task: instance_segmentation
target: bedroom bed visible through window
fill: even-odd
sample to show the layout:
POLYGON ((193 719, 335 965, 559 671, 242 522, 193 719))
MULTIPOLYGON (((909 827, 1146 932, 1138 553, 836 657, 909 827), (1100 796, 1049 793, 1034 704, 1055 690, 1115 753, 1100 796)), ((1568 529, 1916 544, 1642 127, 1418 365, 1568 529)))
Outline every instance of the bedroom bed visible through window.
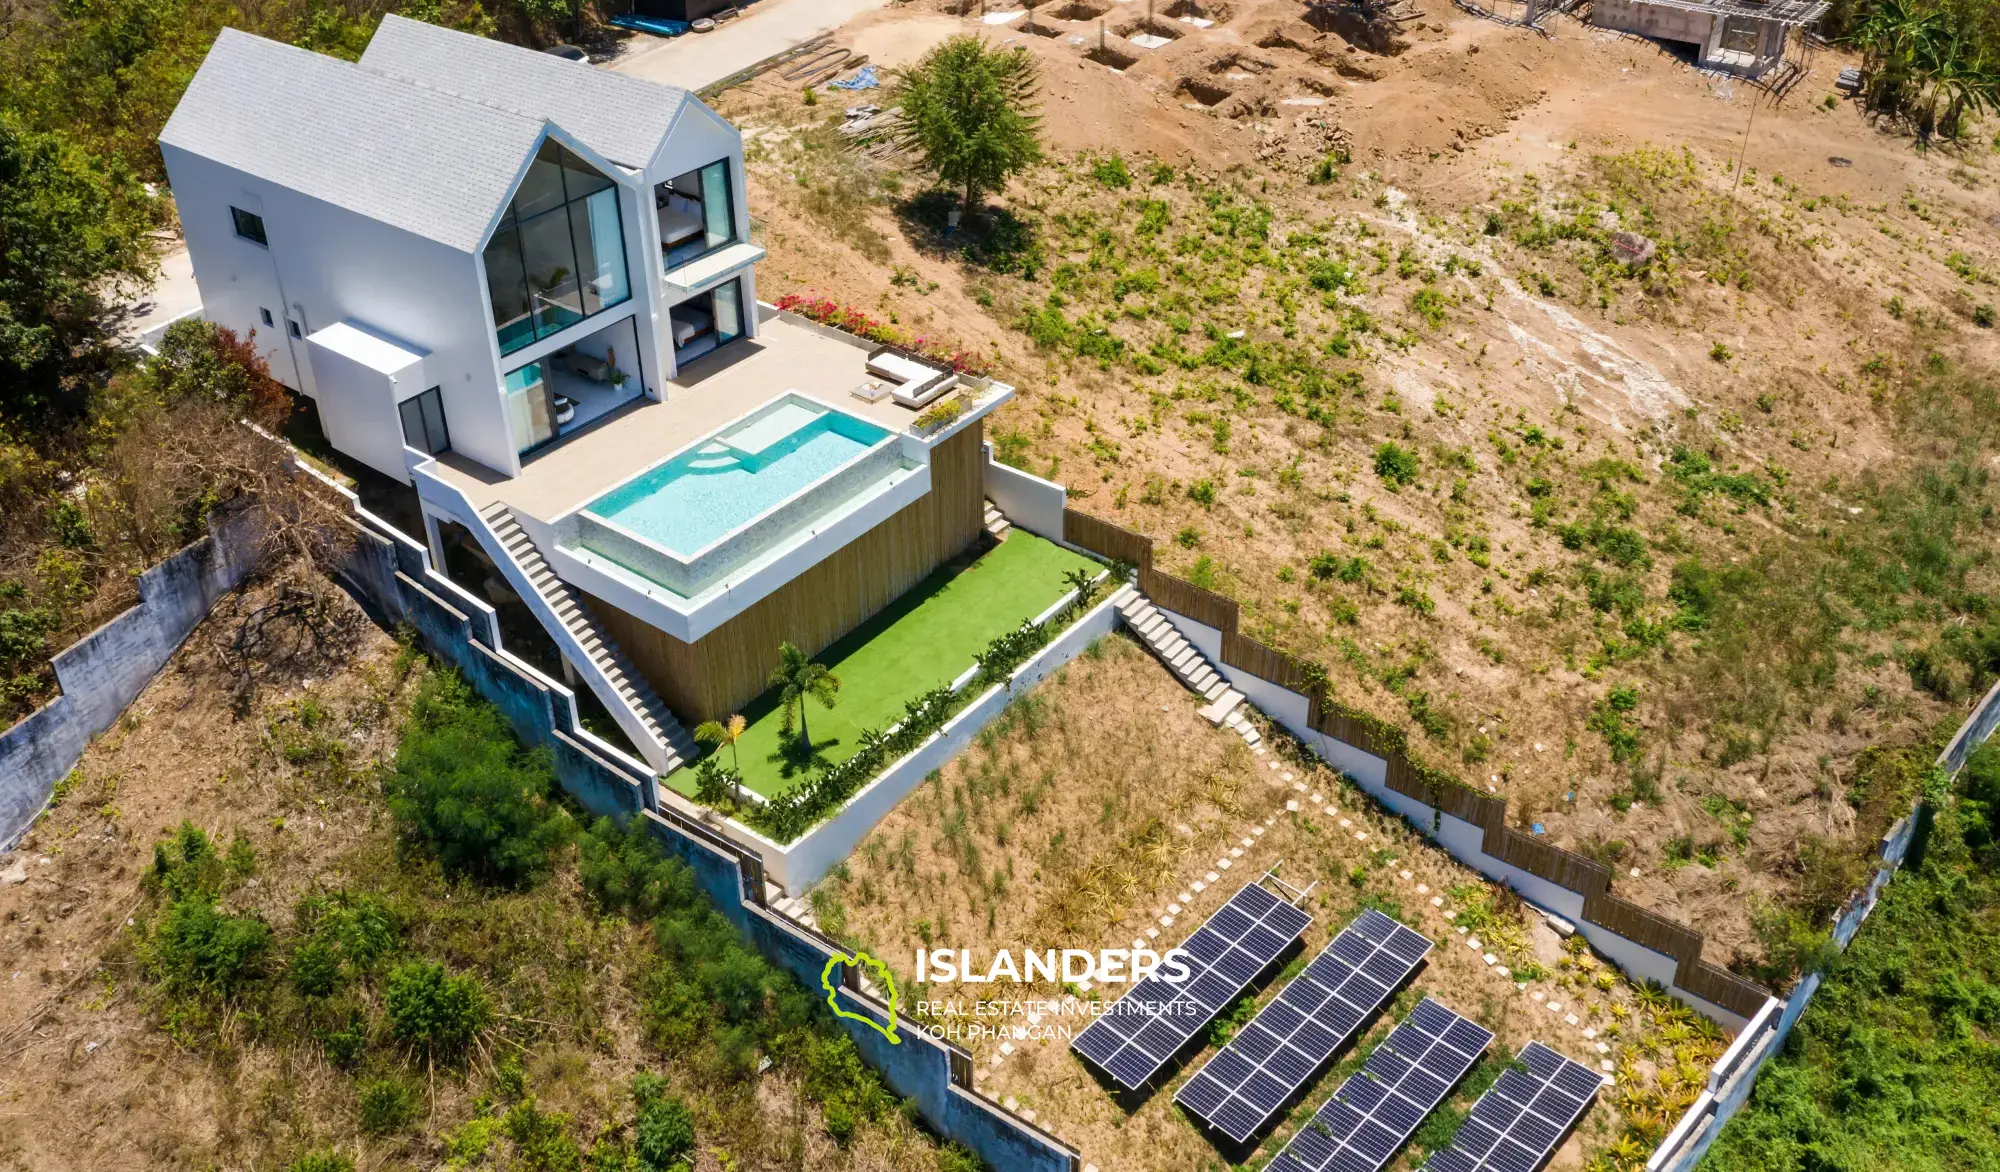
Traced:
POLYGON ((666 270, 676 269, 716 249, 736 242, 729 162, 723 159, 683 174, 656 186, 655 201, 666 270))
POLYGON ((676 364, 679 368, 743 335, 743 308, 740 280, 731 280, 673 306, 669 312, 676 364))

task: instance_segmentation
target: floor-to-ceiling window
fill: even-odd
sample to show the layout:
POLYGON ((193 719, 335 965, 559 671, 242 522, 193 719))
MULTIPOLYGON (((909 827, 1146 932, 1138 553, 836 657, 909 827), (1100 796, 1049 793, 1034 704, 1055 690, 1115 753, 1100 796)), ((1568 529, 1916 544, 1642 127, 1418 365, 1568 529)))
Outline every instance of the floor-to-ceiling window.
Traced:
POLYGON ((665 267, 669 271, 737 240, 729 163, 726 159, 697 168, 660 184, 655 192, 656 212, 659 222, 665 267))
POLYGON ((506 354, 629 299, 630 291, 617 191, 611 181, 553 139, 544 141, 483 255, 501 352, 506 354))

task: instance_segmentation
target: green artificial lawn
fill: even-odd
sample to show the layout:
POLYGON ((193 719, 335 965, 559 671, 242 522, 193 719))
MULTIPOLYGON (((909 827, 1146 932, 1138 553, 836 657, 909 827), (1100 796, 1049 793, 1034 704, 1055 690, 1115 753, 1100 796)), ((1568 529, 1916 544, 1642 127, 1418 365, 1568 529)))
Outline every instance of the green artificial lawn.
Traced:
MULTIPOLYGON (((1062 574, 1078 567, 1098 572, 1097 563, 1017 528, 999 545, 962 570, 941 569, 814 658, 828 666, 841 684, 835 706, 828 710, 809 700, 806 722, 815 752, 833 764, 854 753, 862 730, 887 728, 903 716, 905 701, 961 675, 994 638, 1039 615, 1067 592, 1062 574)), ((767 797, 784 792, 803 774, 780 753, 782 717, 774 690, 765 692, 743 709, 750 726, 736 749, 746 786, 767 797)), ((689 796, 695 791, 692 768, 671 774, 668 783, 689 796)), ((729 764, 731 751, 725 746, 720 760, 729 764)))

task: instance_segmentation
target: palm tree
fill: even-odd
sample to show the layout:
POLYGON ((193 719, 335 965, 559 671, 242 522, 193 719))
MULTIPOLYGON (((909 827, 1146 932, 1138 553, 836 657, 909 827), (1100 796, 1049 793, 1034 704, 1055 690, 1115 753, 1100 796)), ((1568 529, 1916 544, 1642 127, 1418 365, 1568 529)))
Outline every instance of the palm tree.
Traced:
POLYGON ((770 686, 780 689, 782 716, 781 730, 787 735, 792 734, 796 722, 799 747, 809 754, 811 745, 806 718, 807 698, 813 699, 828 710, 834 706, 840 683, 826 666, 812 660, 789 641, 781 643, 779 650, 781 661, 767 681, 770 686))
POLYGON ((726 743, 732 750, 732 768, 735 774, 736 797, 739 804, 742 800, 742 778, 737 745, 747 729, 747 720, 741 714, 731 714, 724 723, 711 720, 700 723, 692 734, 697 742, 718 748, 726 743))

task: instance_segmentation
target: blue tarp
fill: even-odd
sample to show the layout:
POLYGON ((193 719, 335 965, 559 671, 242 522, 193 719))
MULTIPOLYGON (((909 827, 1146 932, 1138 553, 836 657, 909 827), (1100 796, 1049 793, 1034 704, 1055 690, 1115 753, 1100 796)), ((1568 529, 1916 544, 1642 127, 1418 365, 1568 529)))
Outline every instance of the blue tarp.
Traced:
POLYGON ((612 16, 608 22, 614 26, 658 36, 677 37, 688 33, 692 27, 688 22, 630 14, 612 16))
POLYGON ((877 87, 880 83, 876 73, 876 66, 871 64, 863 67, 854 77, 829 83, 831 88, 850 91, 856 91, 877 87))

